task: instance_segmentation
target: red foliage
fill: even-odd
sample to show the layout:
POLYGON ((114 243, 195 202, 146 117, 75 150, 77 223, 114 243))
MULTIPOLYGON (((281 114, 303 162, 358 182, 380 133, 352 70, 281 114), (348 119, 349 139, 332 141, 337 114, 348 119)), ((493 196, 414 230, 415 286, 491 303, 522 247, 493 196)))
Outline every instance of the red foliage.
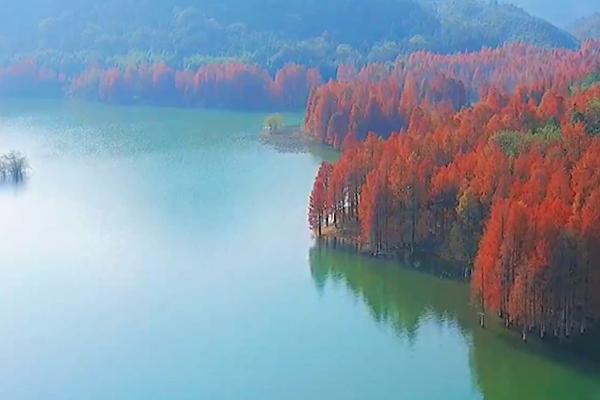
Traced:
MULTIPOLYGON (((337 231, 354 232, 355 240, 376 254, 420 250, 433 252, 452 259, 473 263, 472 286, 474 296, 486 309, 502 316, 508 325, 562 337, 586 331, 591 322, 600 321, 600 155, 600 137, 594 133, 599 122, 593 108, 600 99, 600 85, 571 95, 564 89, 569 86, 564 77, 579 78, 583 68, 541 74, 543 82, 516 86, 512 95, 502 87, 490 89, 481 102, 452 114, 441 112, 433 97, 415 97, 411 88, 406 102, 386 84, 373 84, 371 93, 364 84, 331 83, 313 94, 309 110, 308 124, 316 132, 327 127, 326 141, 338 146, 346 133, 351 139, 339 162, 333 165, 325 190, 329 201, 324 220, 332 221, 337 231), (371 134, 363 144, 355 141, 373 126, 384 126, 391 110, 400 109, 413 106, 405 131, 391 134, 385 142, 371 134), (392 99, 397 108, 376 100, 392 99), (322 116, 328 113, 332 116, 327 124, 322 116), (344 130, 342 126, 347 119, 349 128, 344 130)), ((501 51, 531 54, 531 48, 516 46, 501 51)), ((589 49, 568 56, 584 59, 589 49)), ((563 53, 561 65, 575 65, 566 61, 563 53)), ((486 69, 485 76, 498 74, 486 69)), ((483 51, 493 55, 498 51, 483 51)))
POLYGON ((129 103, 139 101, 155 104, 164 104, 241 109, 295 109, 303 107, 311 91, 322 82, 318 70, 309 69, 296 65, 287 65, 272 78, 268 71, 257 66, 232 63, 207 65, 195 71, 186 70, 176 71, 164 64, 158 64, 151 66, 143 65, 122 70, 117 68, 104 69, 92 68, 75 78, 70 86, 70 93, 76 96, 107 102, 129 103))
POLYGON ((328 224, 327 214, 328 208, 327 190, 331 179, 332 165, 328 163, 322 163, 319 169, 309 201, 309 224, 311 228, 317 235, 321 236, 323 226, 328 224))
POLYGON ((373 131, 383 137, 388 137, 390 133, 406 129, 418 107, 428 108, 431 118, 444 118, 468 104, 479 101, 482 94, 490 108, 498 108, 508 96, 520 91, 531 104, 518 99, 515 104, 523 109, 513 109, 514 114, 526 116, 537 111, 543 119, 563 113, 564 99, 568 94, 571 83, 594 71, 600 63, 600 42, 589 41, 579 51, 544 49, 522 44, 514 44, 493 50, 489 49, 474 53, 450 55, 439 55, 427 52, 415 53, 400 61, 392 68, 376 64, 369 65, 359 72, 349 66, 341 66, 338 71, 338 80, 319 87, 310 97, 306 118, 306 128, 309 134, 323 142, 340 149, 346 135, 353 135, 363 141, 367 133, 373 131), (335 119, 336 136, 329 135, 331 119, 335 119), (534 103, 538 105, 544 94, 539 110, 531 109, 534 103), (344 129, 339 128, 340 121, 345 121, 344 129), (526 93, 522 92, 525 88, 529 88, 526 93))
POLYGON ((32 59, 27 59, 0 69, 0 95, 26 95, 49 96, 56 96, 61 94, 63 86, 66 81, 66 77, 62 74, 42 66, 37 61, 32 59))

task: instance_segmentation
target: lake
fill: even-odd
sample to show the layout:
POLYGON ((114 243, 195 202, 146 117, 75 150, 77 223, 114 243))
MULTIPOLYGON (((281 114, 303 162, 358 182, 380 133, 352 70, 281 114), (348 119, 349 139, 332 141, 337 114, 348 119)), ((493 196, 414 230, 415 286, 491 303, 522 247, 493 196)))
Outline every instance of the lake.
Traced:
MULTIPOLYGON (((479 328, 477 312, 469 306, 468 285, 398 267, 396 263, 369 259, 340 250, 316 247, 307 228, 307 201, 316 169, 329 152, 283 153, 260 143, 259 132, 265 115, 256 113, 108 106, 65 101, 5 101, 0 104, 0 154, 15 148, 28 154, 33 171, 25 185, 0 188, 0 399, 31 399, 144 400, 161 399, 528 399, 600 399, 600 369, 591 360, 531 343, 527 345, 491 321, 486 329, 479 328)), ((287 121, 301 123, 303 114, 288 114, 287 121)))

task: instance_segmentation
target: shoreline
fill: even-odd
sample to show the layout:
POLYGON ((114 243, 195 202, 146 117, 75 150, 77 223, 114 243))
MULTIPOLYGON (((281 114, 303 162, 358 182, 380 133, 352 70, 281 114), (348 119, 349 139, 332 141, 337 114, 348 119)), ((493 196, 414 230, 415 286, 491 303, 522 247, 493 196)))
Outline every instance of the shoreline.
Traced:
POLYGON ((317 244, 333 248, 338 248, 356 253, 358 255, 374 259, 385 260, 397 262, 400 266, 423 272, 437 277, 443 279, 449 279, 469 283, 471 279, 471 267, 459 261, 445 258, 438 253, 431 251, 420 249, 412 253, 408 250, 395 252, 375 252, 367 246, 361 244, 359 240, 349 232, 340 234, 336 228, 330 226, 323 229, 321 236, 315 237, 317 244))
POLYGON ((273 147, 280 152, 299 153, 304 153, 308 152, 312 149, 323 146, 323 143, 322 143, 310 135, 308 133, 301 125, 288 125, 271 131, 264 127, 260 134, 259 139, 262 143, 273 147))
MULTIPOLYGON (((392 263, 393 267, 406 269, 429 275, 438 279, 459 282, 470 286, 471 278, 471 268, 462 268, 465 264, 458 261, 448 260, 436 253, 423 250, 416 251, 412 254, 408 251, 394 253, 386 252, 375 253, 362 244, 354 237, 339 235, 334 228, 330 226, 323 229, 321 237, 315 237, 315 242, 317 247, 329 248, 346 252, 371 260, 392 263)), ((589 333, 585 335, 574 334, 566 337, 559 337, 548 334, 541 336, 531 329, 524 331, 513 325, 506 325, 505 319, 498 315, 491 313, 485 313, 485 325, 481 325, 481 329, 487 329, 488 319, 496 320, 495 325, 501 326, 512 335, 519 336, 521 341, 563 350, 571 354, 578 353, 583 349, 591 347, 600 350, 600 345, 596 341, 600 334, 600 325, 595 324, 589 327, 589 333)), ((473 314, 475 318, 478 314, 473 314)))

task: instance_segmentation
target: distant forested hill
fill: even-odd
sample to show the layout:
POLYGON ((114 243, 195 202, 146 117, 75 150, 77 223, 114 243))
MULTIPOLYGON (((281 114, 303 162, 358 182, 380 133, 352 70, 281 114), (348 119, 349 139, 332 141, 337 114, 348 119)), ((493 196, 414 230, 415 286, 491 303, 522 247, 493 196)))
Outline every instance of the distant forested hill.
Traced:
POLYGON ((496 47, 507 42, 519 41, 546 47, 574 47, 576 43, 575 39, 564 31, 541 19, 533 17, 520 8, 509 4, 499 4, 495 1, 459 0, 437 0, 437 12, 442 28, 442 34, 438 39, 443 45, 455 49, 464 49, 475 50, 483 46, 496 47))
POLYGON ((239 60, 258 63, 274 69, 291 62, 323 68, 334 67, 340 63, 361 63, 393 60, 400 54, 424 49, 447 53, 497 46, 510 41, 523 41, 542 46, 576 47, 578 43, 573 36, 511 5, 500 5, 493 1, 465 0, 163 0, 106 0, 101 2, 86 0, 22 0, 0 10, 0 55, 5 63, 19 57, 35 55, 36 59, 51 66, 69 70, 94 62, 105 64, 126 64, 145 59, 152 61, 160 59, 179 67, 192 67, 216 61, 239 60))
POLYGON ((590 39, 600 39, 600 12, 597 12, 592 15, 578 20, 568 28, 575 36, 581 40, 590 39))
POLYGON ((503 3, 511 3, 521 7, 533 15, 543 18, 560 27, 567 27, 575 21, 590 15, 596 12, 600 12, 600 1, 596 0, 502 0, 503 3))

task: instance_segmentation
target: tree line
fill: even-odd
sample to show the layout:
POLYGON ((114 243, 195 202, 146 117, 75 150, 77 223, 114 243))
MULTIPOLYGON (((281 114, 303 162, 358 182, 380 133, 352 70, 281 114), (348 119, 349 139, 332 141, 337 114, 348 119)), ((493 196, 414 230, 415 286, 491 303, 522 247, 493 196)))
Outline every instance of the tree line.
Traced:
POLYGON ((344 142, 363 141, 370 131, 384 137, 407 128, 413 113, 420 114, 423 108, 434 109, 436 118, 445 118, 467 105, 475 103, 492 88, 505 95, 514 92, 519 85, 526 85, 541 93, 548 89, 558 93, 567 93, 576 79, 592 74, 597 66, 600 49, 600 41, 588 41, 578 51, 541 48, 523 44, 508 45, 495 49, 486 49, 479 52, 445 55, 423 52, 415 53, 391 66, 384 64, 371 64, 359 70, 351 66, 341 66, 337 72, 337 79, 319 87, 309 97, 306 118, 306 131, 315 139, 338 148, 344 148, 344 142))
POLYGON ((560 92, 567 90, 576 77, 591 73, 597 56, 599 42, 588 41, 578 50, 540 48, 522 44, 514 44, 478 52, 443 55, 427 52, 418 52, 399 59, 395 64, 377 63, 358 69, 351 63, 338 66, 334 79, 329 79, 317 69, 295 64, 288 64, 273 72, 259 65, 236 62, 212 63, 196 68, 179 69, 163 62, 152 63, 141 62, 119 66, 105 66, 94 64, 73 73, 51 68, 36 59, 28 59, 0 68, 0 95, 35 96, 71 96, 110 103, 125 104, 137 103, 158 105, 215 107, 239 109, 302 109, 307 104, 306 129, 314 138, 341 149, 345 141, 364 140, 368 132, 373 131, 384 137, 407 127, 412 113, 418 106, 435 107, 441 115, 448 115, 476 101, 491 87, 510 94, 518 84, 537 85, 541 90, 550 88, 560 92))
MULTIPOLYGON (((442 68, 460 72, 471 78, 461 82, 468 93, 477 90, 484 93, 459 110, 433 101, 427 81, 428 68, 421 69, 427 78, 419 81, 419 103, 411 108, 396 131, 366 134, 364 140, 346 127, 339 130, 351 139, 345 140, 342 158, 335 164, 324 163, 319 169, 309 201, 309 224, 317 236, 345 239, 373 254, 428 252, 468 266, 474 301, 486 311, 499 315, 507 325, 520 329, 525 338, 529 332, 563 338, 586 333, 600 317, 600 84, 578 85, 589 73, 600 66, 599 47, 591 43, 579 53, 563 53, 542 63, 544 50, 538 50, 540 63, 519 63, 534 51, 526 47, 499 50, 516 57, 512 65, 507 61, 482 73, 455 62, 442 68), (473 77, 481 74, 490 77, 493 84, 477 82, 473 77)), ((337 107, 352 107, 354 88, 331 104, 330 112, 337 107)), ((485 57, 483 52, 466 58, 485 57)), ((358 88, 369 81, 354 82, 358 88)), ((395 98, 401 106, 403 95, 395 98)), ((459 80, 456 73, 448 78, 459 80)), ((382 122, 368 119, 369 124, 382 122)))
POLYGON ((37 96, 61 96, 66 95, 89 100, 118 104, 144 104, 253 110, 276 109, 303 109, 310 92, 322 83, 323 79, 318 70, 304 67, 296 64, 288 64, 272 75, 265 69, 258 66, 239 63, 212 64, 193 70, 177 70, 163 63, 131 65, 125 68, 92 66, 73 76, 58 72, 45 67, 34 60, 28 59, 0 70, 0 95, 37 96))

